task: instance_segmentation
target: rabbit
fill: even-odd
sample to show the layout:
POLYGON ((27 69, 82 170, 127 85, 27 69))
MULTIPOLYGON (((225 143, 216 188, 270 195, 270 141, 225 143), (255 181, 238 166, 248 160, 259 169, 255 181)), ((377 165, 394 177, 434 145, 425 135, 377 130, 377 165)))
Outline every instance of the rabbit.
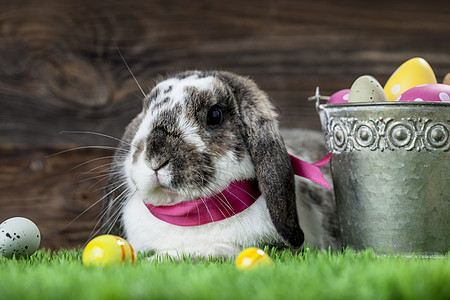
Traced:
MULTIPOLYGON (((317 160, 326 155, 323 135, 318 132, 296 129, 279 131, 276 111, 268 96, 249 78, 226 71, 186 71, 160 80, 143 101, 143 109, 126 128, 121 142, 110 167, 103 205, 101 230, 106 233, 124 236, 138 252, 153 252, 155 257, 168 257, 179 259, 183 254, 195 257, 234 257, 247 247, 262 247, 266 245, 282 245, 295 250, 301 248, 305 241, 314 247, 338 249, 340 244, 338 216, 332 191, 293 174, 288 152, 310 162, 317 160), (206 204, 203 198, 221 194, 235 183, 241 181, 254 186, 252 202, 234 212, 229 200, 217 198, 206 204), (182 224, 176 224, 158 216, 158 209, 173 211, 186 209, 195 202, 194 208, 178 218, 182 224), (201 218, 211 219, 205 223, 200 222, 200 208, 204 213, 201 218), (210 210, 219 206, 216 216, 210 210), (184 224, 184 220, 191 220, 193 224, 184 224)), ((323 167, 323 173, 328 182, 332 183, 329 167, 323 167)))

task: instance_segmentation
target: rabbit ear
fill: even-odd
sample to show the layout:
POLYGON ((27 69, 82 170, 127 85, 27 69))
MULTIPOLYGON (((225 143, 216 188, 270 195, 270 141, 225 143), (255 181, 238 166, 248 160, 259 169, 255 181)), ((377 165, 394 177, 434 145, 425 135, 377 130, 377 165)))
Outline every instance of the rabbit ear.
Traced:
POLYGON ((242 121, 241 132, 245 140, 246 145, 251 155, 260 189, 265 198, 271 219, 276 229, 287 245, 294 247, 300 247, 304 241, 304 235, 300 227, 296 207, 296 201, 294 175, 287 151, 278 128, 277 115, 268 97, 252 80, 227 72, 220 72, 224 82, 232 88, 236 98, 242 121))

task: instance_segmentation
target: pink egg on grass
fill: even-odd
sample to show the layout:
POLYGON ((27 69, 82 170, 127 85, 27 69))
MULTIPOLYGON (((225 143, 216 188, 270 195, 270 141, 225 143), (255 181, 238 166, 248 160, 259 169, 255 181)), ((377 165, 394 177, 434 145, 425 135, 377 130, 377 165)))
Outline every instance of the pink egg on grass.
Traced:
POLYGON ((414 101, 418 102, 423 101, 448 102, 450 102, 450 85, 440 84, 423 84, 425 85, 420 85, 409 89, 400 95, 395 101, 414 101))
POLYGON ((339 91, 338 91, 331 95, 328 101, 327 100, 327 104, 342 103, 348 103, 349 96, 350 92, 350 89, 344 89, 339 91))

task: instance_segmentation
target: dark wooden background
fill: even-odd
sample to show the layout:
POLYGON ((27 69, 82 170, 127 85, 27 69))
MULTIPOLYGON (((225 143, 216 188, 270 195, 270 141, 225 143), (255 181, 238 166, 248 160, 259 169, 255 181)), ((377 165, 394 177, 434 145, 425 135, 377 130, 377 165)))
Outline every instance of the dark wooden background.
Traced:
POLYGON ((124 127, 140 110, 142 96, 117 52, 115 42, 142 86, 148 92, 157 76, 188 69, 218 69, 232 71, 251 76, 274 100, 281 113, 281 126, 319 129, 319 122, 312 103, 306 101, 318 85, 324 95, 349 87, 358 76, 370 73, 383 84, 397 66, 411 57, 420 56, 428 60, 440 81, 450 69, 450 1, 338 1, 328 0, 298 1, 294 0, 202 1, 195 0, 117 1, 1 0, 0 7, 0 221, 13 216, 25 216, 36 222, 42 231, 43 246, 48 248, 73 247, 84 244, 95 226, 100 205, 95 205, 77 219, 80 214, 102 196, 100 179, 112 152, 107 149, 83 149, 51 155, 63 150, 86 145, 115 145, 114 141, 93 135, 59 133, 66 130, 80 130, 98 132, 120 137, 124 127))

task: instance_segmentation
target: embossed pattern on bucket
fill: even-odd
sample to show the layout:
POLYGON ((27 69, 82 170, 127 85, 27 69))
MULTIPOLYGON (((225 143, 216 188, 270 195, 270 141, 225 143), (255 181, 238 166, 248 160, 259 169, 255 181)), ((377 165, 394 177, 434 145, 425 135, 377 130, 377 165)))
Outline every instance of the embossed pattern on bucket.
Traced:
POLYGON ((444 254, 450 250, 450 103, 431 102, 423 103, 412 102, 396 103, 319 104, 320 95, 316 94, 316 105, 321 121, 327 147, 332 153, 331 163, 335 193, 341 224, 343 244, 358 250, 370 247, 383 252, 414 253, 423 255, 444 254))

